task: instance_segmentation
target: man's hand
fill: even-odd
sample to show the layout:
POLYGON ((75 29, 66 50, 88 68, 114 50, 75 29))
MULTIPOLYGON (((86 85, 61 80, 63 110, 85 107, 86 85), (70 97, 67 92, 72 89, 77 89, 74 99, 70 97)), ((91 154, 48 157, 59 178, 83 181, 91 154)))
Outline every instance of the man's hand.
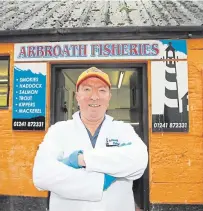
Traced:
POLYGON ((70 156, 62 160, 63 163, 67 165, 76 169, 81 168, 84 166, 85 166, 85 164, 83 156, 83 151, 79 150, 80 151, 75 151, 71 154, 70 155, 70 156))
POLYGON ((83 154, 79 154, 78 157, 78 164, 83 167, 86 167, 86 164, 84 160, 84 155, 83 154))

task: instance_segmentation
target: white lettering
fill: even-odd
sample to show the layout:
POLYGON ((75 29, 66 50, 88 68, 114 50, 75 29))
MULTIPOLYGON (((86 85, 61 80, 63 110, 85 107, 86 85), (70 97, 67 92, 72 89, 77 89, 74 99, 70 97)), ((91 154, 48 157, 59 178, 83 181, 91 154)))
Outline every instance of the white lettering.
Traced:
POLYGON ((20 89, 19 94, 38 94, 38 90, 21 90, 20 89))
POLYGON ((42 109, 19 109, 19 113, 40 113, 38 114, 42 113, 41 110, 42 109))
POLYGON ((19 100, 21 100, 24 101, 22 100, 27 101, 32 101, 32 96, 19 96, 19 100))
POLYGON ((32 102, 22 102, 18 104, 20 105, 19 106, 25 107, 23 106, 31 107, 35 107, 35 102, 31 103, 32 102))
POLYGON ((38 78, 36 77, 32 77, 34 78, 20 78, 20 82, 38 82, 38 78))
POLYGON ((34 88, 32 89, 37 88, 42 88, 42 84, 20 84, 20 88, 34 88))

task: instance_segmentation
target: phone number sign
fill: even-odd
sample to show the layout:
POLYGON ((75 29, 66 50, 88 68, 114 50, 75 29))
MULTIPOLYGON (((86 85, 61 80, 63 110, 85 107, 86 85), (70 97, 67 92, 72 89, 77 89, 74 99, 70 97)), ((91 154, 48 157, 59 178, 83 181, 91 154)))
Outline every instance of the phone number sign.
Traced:
POLYGON ((13 130, 45 130, 45 121, 46 99, 46 63, 17 63, 14 67, 14 72, 13 95, 13 103, 12 126, 13 130))

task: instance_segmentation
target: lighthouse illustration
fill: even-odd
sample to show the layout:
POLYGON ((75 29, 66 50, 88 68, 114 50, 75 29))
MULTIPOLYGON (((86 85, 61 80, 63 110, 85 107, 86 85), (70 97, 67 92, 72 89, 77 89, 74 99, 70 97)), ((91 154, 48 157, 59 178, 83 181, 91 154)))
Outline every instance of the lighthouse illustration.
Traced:
POLYGON ((175 50, 172 46, 171 42, 169 42, 169 46, 166 49, 166 58, 167 60, 165 62, 166 67, 165 70, 165 91, 164 110, 164 118, 165 122, 169 123, 170 121, 170 119, 178 119, 173 117, 175 117, 179 116, 179 109, 178 90, 177 73, 176 67, 175 54, 175 50))
MULTIPOLYGON (((177 64, 183 62, 178 60, 178 56, 176 56, 176 49, 173 47, 172 42, 168 42, 168 46, 165 50, 165 56, 161 59, 163 59, 161 69, 160 66, 161 61, 159 64, 159 70, 164 71, 164 76, 159 80, 162 80, 163 88, 162 95, 158 96, 156 92, 157 97, 157 101, 162 103, 162 105, 159 113, 156 112, 154 115, 152 111, 153 131, 162 131, 183 132, 188 131, 188 113, 189 109, 188 104, 188 92, 187 81, 181 78, 181 74, 185 71, 179 67, 179 70, 177 64), (179 77, 177 76, 179 72, 179 77)), ((158 71, 152 71, 155 75, 157 79, 160 77, 158 71)), ((157 106, 157 102, 152 102, 153 106, 157 106)), ((158 65, 155 66, 158 67, 158 65)))

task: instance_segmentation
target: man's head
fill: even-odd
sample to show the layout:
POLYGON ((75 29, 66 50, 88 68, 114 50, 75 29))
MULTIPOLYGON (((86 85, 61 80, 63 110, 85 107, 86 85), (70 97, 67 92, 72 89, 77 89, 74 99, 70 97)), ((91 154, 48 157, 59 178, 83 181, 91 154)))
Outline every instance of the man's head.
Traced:
POLYGON ((87 70, 80 75, 76 84, 76 97, 82 116, 86 118, 87 120, 92 121, 96 121, 104 117, 106 111, 109 105, 109 102, 111 98, 111 94, 110 90, 111 84, 108 75, 95 67, 92 67, 87 70))

